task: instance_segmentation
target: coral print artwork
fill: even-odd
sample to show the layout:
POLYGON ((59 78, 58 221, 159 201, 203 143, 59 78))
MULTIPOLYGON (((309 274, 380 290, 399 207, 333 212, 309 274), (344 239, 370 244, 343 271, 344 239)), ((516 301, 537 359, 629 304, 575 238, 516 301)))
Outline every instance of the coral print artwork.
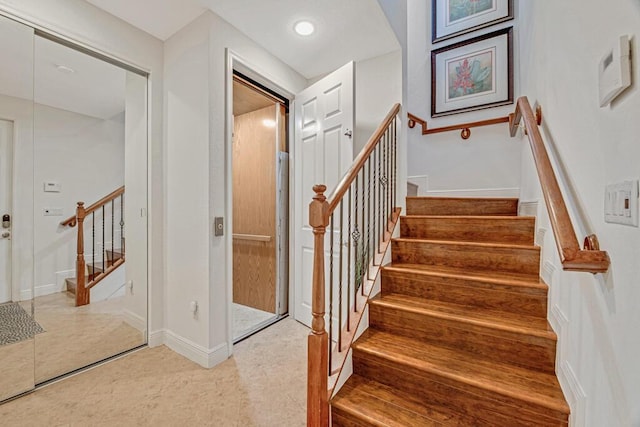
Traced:
POLYGON ((451 23, 469 18, 481 13, 489 11, 494 9, 494 0, 449 0, 449 6, 448 21, 451 23))
POLYGON ((454 99, 472 95, 476 95, 494 91, 493 72, 493 63, 494 53, 492 49, 481 53, 455 59, 447 62, 447 73, 448 99, 454 99))

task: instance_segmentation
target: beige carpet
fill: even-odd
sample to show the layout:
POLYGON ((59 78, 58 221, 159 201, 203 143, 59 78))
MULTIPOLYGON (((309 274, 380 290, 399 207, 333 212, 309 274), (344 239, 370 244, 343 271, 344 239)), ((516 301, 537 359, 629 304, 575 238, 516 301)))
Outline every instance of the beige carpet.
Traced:
POLYGON ((306 345, 308 329, 289 317, 235 346, 235 356, 212 369, 204 369, 164 347, 142 350, 89 371, 48 386, 22 398, 0 405, 0 424, 10 426, 277 426, 304 426, 306 422, 306 345))
POLYGON ((75 307, 74 296, 66 291, 36 298, 34 302, 35 306, 35 319, 47 331, 35 336, 35 382, 40 383, 144 344, 146 342, 144 334, 126 323, 122 314, 123 296, 93 303, 85 306, 75 307))

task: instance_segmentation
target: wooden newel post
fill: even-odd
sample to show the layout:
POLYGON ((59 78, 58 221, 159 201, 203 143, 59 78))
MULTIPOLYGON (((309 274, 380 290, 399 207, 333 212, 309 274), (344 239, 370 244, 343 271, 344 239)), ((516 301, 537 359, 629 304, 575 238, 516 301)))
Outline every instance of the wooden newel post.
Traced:
POLYGON ((90 291, 86 287, 85 265, 84 252, 84 236, 83 223, 86 215, 84 206, 84 202, 78 202, 77 206, 76 215, 77 226, 78 230, 77 235, 77 249, 76 272, 76 278, 77 282, 76 287, 76 306, 88 305, 90 301, 90 291))
POLYGON ((308 337, 307 418, 307 426, 320 427, 327 427, 329 423, 328 382, 328 335, 325 329, 325 282, 324 245, 325 233, 328 222, 328 210, 329 206, 323 193, 327 190, 325 185, 316 185, 313 189, 316 194, 309 206, 309 224, 313 228, 314 238, 314 254, 312 300, 312 329, 308 337))

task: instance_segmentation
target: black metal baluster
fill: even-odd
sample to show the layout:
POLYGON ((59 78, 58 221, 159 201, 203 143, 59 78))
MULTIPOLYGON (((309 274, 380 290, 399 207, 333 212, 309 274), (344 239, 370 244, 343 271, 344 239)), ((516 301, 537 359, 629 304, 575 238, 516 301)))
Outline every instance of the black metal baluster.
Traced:
POLYGON ((339 315, 338 346, 339 352, 341 352, 342 346, 342 316, 343 306, 342 304, 343 298, 343 244, 343 199, 340 203, 340 222, 339 245, 339 291, 338 289, 339 296, 338 307, 339 311, 339 315))
POLYGON ((359 214, 358 209, 358 192, 359 172, 355 179, 355 207, 354 211, 355 223, 355 227, 352 235, 354 242, 354 285, 353 289, 354 303, 354 311, 357 311, 357 291, 359 279, 359 268, 358 264, 359 260, 359 251, 358 242, 360 237, 360 233, 358 227, 358 218, 359 214))
POLYGON ((367 162, 368 171, 367 176, 368 177, 367 184, 367 279, 370 280, 370 273, 369 264, 371 261, 371 182, 371 159, 370 156, 367 162))
POLYGON ((120 252, 123 254, 120 256, 125 256, 125 252, 124 221, 124 196, 122 195, 120 196, 121 210, 121 218, 120 222, 121 234, 120 241, 121 239, 121 245, 120 252))
POLYGON ((105 206, 103 203, 102 208, 102 271, 103 273, 106 269, 105 256, 105 226, 105 206))
POLYGON ((334 215, 332 214, 330 218, 330 229, 329 236, 330 240, 329 261, 329 326, 329 350, 328 348, 329 356, 328 367, 330 376, 332 372, 332 355, 333 339, 332 341, 333 333, 333 281, 334 283, 333 270, 334 237, 333 233, 334 225, 334 215))
POLYGON ((364 295, 364 287, 365 273, 367 266, 366 254, 365 245, 365 222, 366 218, 365 201, 365 191, 366 171, 363 166, 362 171, 361 193, 362 215, 361 213, 362 223, 362 239, 361 262, 361 273, 360 271, 361 282, 360 287, 362 295, 364 295))
POLYGON ((352 186, 350 186, 348 193, 348 214, 347 243, 347 310, 347 331, 350 331, 350 300, 351 290, 350 292, 352 278, 351 271, 351 244, 350 237, 351 239, 352 210, 352 186))
POLYGON ((91 271, 88 278, 87 283, 92 282, 95 271, 95 212, 91 212, 92 218, 92 264, 91 271))
MULTIPOLYGON (((384 185, 383 181, 382 168, 382 145, 383 138, 378 142, 377 150, 378 170, 378 193, 377 216, 376 214, 378 224, 379 234, 378 238, 384 240, 384 234, 382 226, 381 216, 382 202, 382 188, 384 185)), ((381 252, 381 247, 379 244, 379 255, 381 252)))
POLYGON ((111 208, 112 206, 111 213, 111 261, 112 265, 115 260, 114 246, 115 236, 115 199, 111 201, 111 208))

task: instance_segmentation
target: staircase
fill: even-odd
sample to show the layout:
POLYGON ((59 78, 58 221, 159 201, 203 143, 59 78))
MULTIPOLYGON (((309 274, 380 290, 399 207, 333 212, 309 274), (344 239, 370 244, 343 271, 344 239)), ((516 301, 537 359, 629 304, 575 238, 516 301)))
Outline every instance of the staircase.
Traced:
POLYGON ((410 197, 407 201, 407 216, 401 218, 401 237, 392 241, 392 263, 384 267, 381 274, 382 293, 369 301, 369 329, 353 343, 353 374, 331 401, 332 426, 568 426, 569 409, 555 375, 556 336, 547 322, 547 287, 539 278, 540 250, 534 243, 534 217, 517 217, 517 199, 428 198, 410 197))
MULTIPOLYGON (((88 282, 92 282, 111 267, 119 260, 124 260, 124 250, 118 249, 112 250, 105 250, 106 261, 104 262, 87 263, 87 273, 86 277, 88 282)), ((66 287, 67 291, 75 295, 77 286, 77 277, 65 279, 66 287)))

